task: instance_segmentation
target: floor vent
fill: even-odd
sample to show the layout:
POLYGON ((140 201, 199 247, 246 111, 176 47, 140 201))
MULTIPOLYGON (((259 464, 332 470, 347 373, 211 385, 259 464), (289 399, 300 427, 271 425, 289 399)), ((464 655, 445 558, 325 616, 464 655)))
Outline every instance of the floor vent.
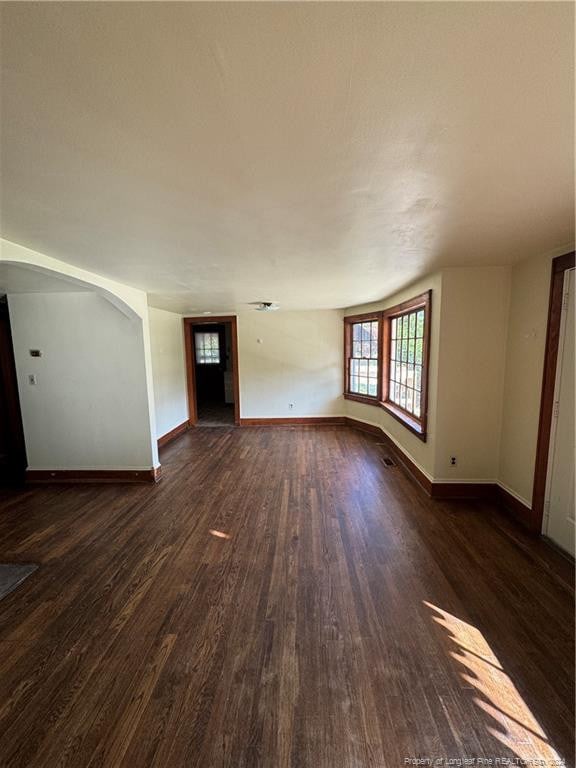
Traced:
POLYGON ((391 458, 387 457, 384 457, 383 461, 385 465, 389 467, 393 467, 397 465, 395 463, 391 458))

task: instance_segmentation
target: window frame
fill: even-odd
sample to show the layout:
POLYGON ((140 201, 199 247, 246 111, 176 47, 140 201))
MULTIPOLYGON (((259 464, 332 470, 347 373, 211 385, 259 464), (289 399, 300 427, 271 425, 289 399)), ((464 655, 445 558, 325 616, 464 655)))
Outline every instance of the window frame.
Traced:
POLYGON ((427 434, 429 358, 430 354, 431 300, 431 289, 405 302, 386 309, 382 313, 383 361, 382 370, 384 378, 382 384, 382 407, 392 416, 425 442, 427 434), (392 320, 420 309, 424 309, 424 329, 422 354, 421 395, 420 402, 421 410, 420 417, 416 416, 389 399, 389 381, 391 330, 392 320))
POLYGON ((379 406, 425 443, 427 439, 428 405, 428 392, 430 353, 432 290, 429 290, 404 302, 380 311, 344 317, 344 398, 366 404, 379 406), (391 332, 392 320, 419 309, 424 309, 424 334, 423 339, 420 407, 421 411, 419 418, 389 399, 389 383, 391 332), (350 366, 353 323, 378 321, 378 396, 362 395, 350 392, 350 366))
POLYGON ((344 318, 345 333, 344 336, 344 357, 345 361, 344 372, 344 396, 348 399, 370 404, 377 404, 381 401, 382 389, 382 370, 381 366, 382 356, 382 329, 381 312, 376 312, 349 316, 344 318), (353 325, 368 322, 378 322, 378 342, 377 359, 378 365, 377 388, 377 395, 372 395, 356 393, 350 391, 350 361, 352 359, 352 345, 353 325))

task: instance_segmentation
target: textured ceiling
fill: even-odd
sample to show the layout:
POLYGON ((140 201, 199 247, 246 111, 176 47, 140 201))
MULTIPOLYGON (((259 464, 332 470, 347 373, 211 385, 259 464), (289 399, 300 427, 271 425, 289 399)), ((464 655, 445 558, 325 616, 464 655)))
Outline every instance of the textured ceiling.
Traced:
POLYGON ((573 3, 388 3, 2 3, 2 235, 11 240, 150 292, 151 304, 183 311, 232 310, 259 299, 279 302, 283 308, 341 307, 381 298, 440 265, 503 264, 569 243, 574 235, 573 145, 574 71, 573 3))

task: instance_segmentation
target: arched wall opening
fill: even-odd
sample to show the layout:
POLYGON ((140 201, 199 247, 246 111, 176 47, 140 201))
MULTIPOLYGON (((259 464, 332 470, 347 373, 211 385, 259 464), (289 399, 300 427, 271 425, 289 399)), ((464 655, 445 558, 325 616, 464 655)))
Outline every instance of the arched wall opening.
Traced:
POLYGON ((97 282, 38 263, 4 258, 0 262, 0 293, 7 296, 28 465, 27 475, 30 480, 94 479, 151 480, 158 477, 157 447, 155 438, 153 397, 149 359, 149 331, 145 295, 124 296, 97 282))

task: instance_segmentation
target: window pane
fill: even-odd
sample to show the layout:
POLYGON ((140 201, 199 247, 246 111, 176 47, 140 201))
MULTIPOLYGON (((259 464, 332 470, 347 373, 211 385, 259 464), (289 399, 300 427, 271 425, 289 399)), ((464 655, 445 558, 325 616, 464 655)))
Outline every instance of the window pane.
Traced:
POLYGON ((406 382, 407 386, 412 387, 413 389, 414 385, 415 373, 413 364, 409 364, 407 367, 407 373, 406 382))
POLYGON ((422 366, 416 364, 415 369, 415 387, 419 392, 421 389, 421 376, 422 366))
POLYGON ((379 371, 378 350, 379 321, 370 320, 365 322, 354 323, 351 330, 352 340, 351 356, 349 364, 349 392, 357 394, 377 396, 379 371))
POLYGON ((402 341, 401 358, 402 361, 407 361, 408 353, 408 343, 407 339, 403 339, 402 341))
POLYGON ((402 319, 403 324, 402 335, 403 339, 407 338, 408 334, 408 316, 404 315, 402 319))
POLYGON ((420 415, 420 402, 421 396, 419 392, 414 392, 414 404, 413 411, 415 415, 415 416, 419 417, 420 415))
POLYGON ((219 340, 219 336, 218 332, 195 332, 195 339, 196 361, 200 364, 218 364, 220 361, 219 340))
POLYGON ((420 364, 422 364, 423 348, 423 339, 417 339, 416 341, 415 352, 415 361, 420 364))
POLYGON ((409 334, 410 338, 415 336, 416 328, 416 315, 417 314, 413 313, 409 316, 409 334))
POLYGON ((413 390, 409 388, 407 388, 406 410, 410 412, 412 412, 413 408, 413 390))
POLYGON ((397 322, 395 317, 391 321, 391 339, 396 339, 396 326, 397 322))
POLYGON ((408 342, 408 361, 412 363, 414 362, 414 353, 415 343, 414 339, 410 339, 408 342))
POLYGON ((401 407, 405 408, 406 402, 406 387, 403 385, 401 385, 400 388, 399 405, 400 403, 401 407))
POLYGON ((416 332, 416 336, 420 338, 424 337, 424 310, 420 310, 417 314, 416 332))

